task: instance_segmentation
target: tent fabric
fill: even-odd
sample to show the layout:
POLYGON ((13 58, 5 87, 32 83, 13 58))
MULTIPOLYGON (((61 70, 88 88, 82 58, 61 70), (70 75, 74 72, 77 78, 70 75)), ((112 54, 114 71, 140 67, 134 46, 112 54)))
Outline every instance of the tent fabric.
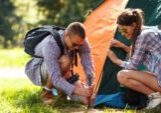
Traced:
MULTIPOLYGON (((121 89, 119 83, 117 82, 116 75, 119 70, 122 68, 112 63, 109 58, 106 58, 103 68, 102 78, 97 95, 95 102, 95 105, 103 104, 104 103, 105 105, 105 102, 108 107, 106 100, 108 103, 110 99, 111 100, 112 97, 111 96, 116 94, 117 93, 121 91, 121 89), (103 98, 102 96, 100 100, 100 98, 103 94, 104 96, 103 98), (102 99, 103 101, 101 101, 102 99), (102 103, 100 102, 104 102, 102 103)), ((144 12, 145 21, 145 25, 153 25, 153 26, 157 25, 161 25, 161 0, 141 0, 139 1, 129 0, 127 6, 126 4, 126 8, 141 8, 144 12), (151 9, 153 10, 149 10, 149 8, 151 9)), ((123 42, 124 43, 129 46, 130 45, 130 41, 125 39, 126 38, 122 37, 120 33, 116 30, 116 33, 114 38, 118 40, 123 42)), ((125 59, 126 53, 122 50, 118 48, 111 48, 116 54, 119 58, 124 59, 125 59)), ((119 105, 115 104, 115 107, 119 107, 119 105)), ((115 101, 114 99, 113 101, 115 101)), ((110 104, 109 105, 110 107, 110 104)))
POLYGON ((116 107, 117 104, 117 108, 125 108, 126 104, 123 100, 123 96, 124 92, 118 92, 116 93, 115 93, 111 95, 110 94, 108 95, 98 95, 97 98, 96 98, 93 106, 98 106, 96 107, 101 106, 99 107, 105 106, 116 107))
POLYGON ((129 0, 129 1, 126 7, 129 8, 140 8, 144 11, 145 25, 152 25, 152 26, 156 25, 160 25, 161 23, 161 0, 141 0, 137 1, 139 0, 133 1, 134 0, 129 0))
MULTIPOLYGON (((161 14, 160 16, 161 11, 161 0, 145 0, 137 1, 129 0, 128 4, 127 4, 126 8, 140 8, 144 11, 145 17, 144 15, 145 21, 145 25, 160 25, 161 23, 161 14), (153 11, 149 11, 149 7, 152 7, 153 11), (157 17, 152 17, 152 15, 154 15, 157 17), (159 14, 156 13, 160 12, 159 14)), ((107 58, 106 59, 103 69, 103 75, 99 91, 98 90, 98 94, 107 94, 117 92, 119 90, 119 86, 116 79, 116 73, 122 68, 114 64, 107 58), (115 86, 111 86, 114 84, 115 84, 115 86), (109 80, 111 81, 108 81, 109 80)), ((124 43, 129 46, 130 45, 130 41, 129 41, 125 38, 117 31, 115 36, 115 40, 116 39, 124 43)), ((119 58, 124 59, 125 59, 126 54, 122 49, 116 48, 112 48, 112 50, 116 53, 119 58)))
MULTIPOLYGON (((102 79, 100 84, 99 89, 97 93, 98 95, 100 94, 102 95, 103 93, 103 95, 116 93, 121 90, 120 87, 120 85, 117 80, 116 76, 119 70, 120 71, 122 69, 121 67, 115 64, 107 57, 104 64, 102 75, 102 79)), ((126 56, 127 53, 122 49, 120 48, 113 48, 115 47, 111 48, 112 52, 113 50, 114 52, 120 59, 125 60, 126 56)), ((119 32, 116 32, 115 36, 115 40, 116 39, 122 42, 128 46, 130 46, 130 41, 123 37, 121 35, 119 32)))
MULTIPOLYGON (((116 27, 116 19, 122 9, 124 9, 125 5, 128 0, 115 0, 117 1, 111 0, 104 0, 104 2, 89 15, 84 23, 86 30, 86 34, 89 41, 91 45, 92 56, 94 60, 95 72, 95 83, 97 84, 99 78, 101 74, 104 63, 107 53, 109 41, 113 38, 115 33, 116 27)), ((81 80, 83 81, 85 80, 84 75, 84 73, 82 68, 80 65, 80 60, 78 66, 79 67, 75 67, 75 70, 77 73, 78 71, 81 76, 81 80)))
MULTIPOLYGON (((161 28, 161 0, 103 0, 105 1, 90 14, 84 23, 86 30, 87 37, 91 45, 92 57, 94 58, 95 74, 95 82, 97 87, 99 83, 99 79, 102 78, 100 82, 99 90, 98 91, 98 95, 110 95, 115 94, 121 90, 119 84, 116 79, 116 75, 119 70, 122 68, 114 64, 107 58, 106 59, 107 51, 109 48, 109 43, 112 38, 118 39, 118 40, 123 42, 124 43, 129 46, 130 45, 130 41, 123 37, 121 35, 117 30, 116 20, 118 16, 125 7, 126 5, 126 8, 140 8, 144 11, 145 15, 144 14, 145 20, 145 25, 159 25, 161 28)), ((119 58, 124 59, 125 59, 126 54, 122 49, 116 48, 111 48, 116 54, 119 58)), ((84 73, 79 60, 79 66, 75 68, 75 71, 79 73, 81 76, 81 80, 83 81, 85 80, 84 75, 84 73)))

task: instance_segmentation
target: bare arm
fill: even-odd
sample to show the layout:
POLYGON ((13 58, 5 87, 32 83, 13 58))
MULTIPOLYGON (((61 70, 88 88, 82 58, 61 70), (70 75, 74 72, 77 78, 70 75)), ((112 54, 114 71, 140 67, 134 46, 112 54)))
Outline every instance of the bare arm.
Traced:
POLYGON ((110 47, 116 47, 121 48, 128 53, 130 52, 130 47, 119 41, 115 39, 112 39, 110 43, 110 47))
POLYGON ((108 56, 112 62, 120 66, 121 65, 125 62, 123 61, 117 57, 113 51, 109 50, 107 53, 108 56))

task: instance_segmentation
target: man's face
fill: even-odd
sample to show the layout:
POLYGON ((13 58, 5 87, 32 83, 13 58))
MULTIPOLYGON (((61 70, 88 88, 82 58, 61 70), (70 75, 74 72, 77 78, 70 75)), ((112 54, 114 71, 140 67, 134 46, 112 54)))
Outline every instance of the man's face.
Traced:
POLYGON ((66 43, 66 45, 69 50, 73 50, 77 49, 84 43, 84 39, 80 37, 80 36, 75 34, 71 35, 70 35, 67 33, 65 33, 66 43))

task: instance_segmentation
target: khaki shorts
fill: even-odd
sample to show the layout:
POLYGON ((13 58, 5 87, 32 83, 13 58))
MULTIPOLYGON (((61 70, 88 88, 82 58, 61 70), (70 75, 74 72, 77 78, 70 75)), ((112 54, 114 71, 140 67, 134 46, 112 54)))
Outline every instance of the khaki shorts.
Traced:
MULTIPOLYGON (((59 61, 61 69, 64 69, 65 71, 66 72, 62 72, 64 77, 69 75, 65 73, 67 73, 71 70, 70 69, 71 62, 69 57, 65 55, 61 56, 61 57, 59 61)), ((40 69, 41 71, 40 70, 41 76, 42 85, 46 85, 48 78, 52 77, 51 76, 48 72, 47 67, 45 62, 42 62, 40 69)))
POLYGON ((47 83, 48 78, 52 76, 48 73, 46 64, 45 63, 44 61, 41 65, 40 69, 41 75, 42 86, 46 85, 47 83))

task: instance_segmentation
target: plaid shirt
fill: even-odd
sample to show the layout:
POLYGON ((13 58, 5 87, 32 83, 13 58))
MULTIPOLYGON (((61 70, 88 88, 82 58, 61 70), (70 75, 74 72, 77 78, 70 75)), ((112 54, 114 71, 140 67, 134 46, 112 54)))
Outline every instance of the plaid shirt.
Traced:
POLYGON ((156 75, 160 85, 161 83, 161 32, 155 27, 143 27, 143 28, 140 34, 137 38, 135 45, 134 52, 131 58, 126 62, 125 60, 124 62, 121 66, 125 68, 126 69, 131 69, 136 70, 141 63, 142 63, 146 66, 148 70, 156 75))

